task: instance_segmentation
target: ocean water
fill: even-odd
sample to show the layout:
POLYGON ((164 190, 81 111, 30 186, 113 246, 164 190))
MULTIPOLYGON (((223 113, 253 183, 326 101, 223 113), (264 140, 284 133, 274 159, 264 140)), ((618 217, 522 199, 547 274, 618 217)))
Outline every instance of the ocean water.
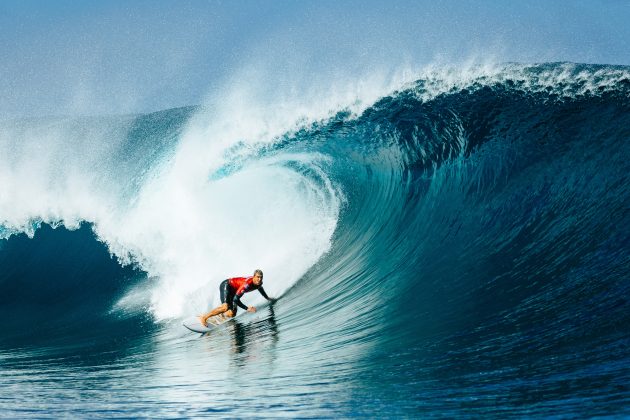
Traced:
MULTIPOLYGON (((301 98, 299 102, 249 103, 237 95, 220 96, 213 104, 172 109, 143 115, 36 118, 0 122, 0 417, 343 417, 628 416, 630 411, 630 68, 618 66, 549 63, 534 65, 513 64, 465 70, 433 68, 394 87, 335 98, 301 98), (218 285, 224 278, 251 274, 256 267, 265 271, 265 290, 279 300, 253 314, 243 314, 207 335, 193 334, 181 326, 181 320, 218 304, 218 285)), ((262 305, 265 301, 254 292, 244 297, 246 304, 262 305)))

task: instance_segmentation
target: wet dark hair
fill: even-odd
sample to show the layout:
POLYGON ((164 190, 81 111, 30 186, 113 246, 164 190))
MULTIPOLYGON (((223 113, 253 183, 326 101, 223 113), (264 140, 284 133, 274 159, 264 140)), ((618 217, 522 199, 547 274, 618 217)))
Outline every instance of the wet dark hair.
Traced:
POLYGON ((256 269, 253 274, 255 276, 257 274, 261 274, 259 275, 263 276, 263 274, 262 270, 258 269, 256 269))

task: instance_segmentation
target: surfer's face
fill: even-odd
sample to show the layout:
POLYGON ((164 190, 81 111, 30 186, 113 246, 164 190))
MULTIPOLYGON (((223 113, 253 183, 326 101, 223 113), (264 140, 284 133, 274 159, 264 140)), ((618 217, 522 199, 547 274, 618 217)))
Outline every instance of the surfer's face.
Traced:
POLYGON ((260 274, 258 273, 253 276, 253 283, 257 286, 261 285, 263 281, 263 276, 260 274))

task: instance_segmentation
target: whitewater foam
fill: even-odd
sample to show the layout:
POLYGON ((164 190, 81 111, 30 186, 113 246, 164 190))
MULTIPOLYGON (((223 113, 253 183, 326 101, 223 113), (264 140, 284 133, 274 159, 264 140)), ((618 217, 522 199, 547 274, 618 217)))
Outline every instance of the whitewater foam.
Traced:
POLYGON ((261 267, 266 273, 266 288, 272 296, 278 296, 288 289, 329 249, 343 200, 343 193, 326 174, 328 158, 317 153, 301 154, 284 152, 268 156, 264 155, 265 148, 285 138, 291 133, 332 117, 342 109, 356 116, 376 100, 392 90, 393 83, 399 87, 401 78, 410 77, 410 73, 402 73, 396 77, 381 75, 347 84, 344 89, 328 88, 324 92, 312 90, 298 94, 292 89, 277 89, 272 92, 251 74, 236 79, 251 81, 247 85, 234 83, 229 91, 215 93, 189 122, 171 159, 164 161, 135 198, 133 207, 115 219, 103 220, 96 224, 97 233, 124 262, 135 262, 158 280, 151 293, 151 312, 159 319, 184 316, 192 312, 200 312, 218 303, 217 286, 226 277, 248 274, 261 267), (239 168, 221 176, 212 176, 223 167, 239 168))

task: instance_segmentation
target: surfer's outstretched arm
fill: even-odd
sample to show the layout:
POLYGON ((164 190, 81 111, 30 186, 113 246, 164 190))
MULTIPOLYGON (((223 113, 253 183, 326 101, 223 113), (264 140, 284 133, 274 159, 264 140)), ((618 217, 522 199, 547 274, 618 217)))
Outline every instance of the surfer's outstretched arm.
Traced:
POLYGON ((233 307, 236 308, 236 304, 237 305, 247 311, 251 312, 255 312, 255 307, 247 307, 245 304, 241 302, 240 298, 242 297, 243 293, 240 294, 236 293, 234 297, 233 302, 233 307))
POLYGON ((266 293, 262 286, 261 285, 258 289, 258 290, 260 293, 266 300, 271 301, 275 301, 275 299, 270 298, 266 293))

